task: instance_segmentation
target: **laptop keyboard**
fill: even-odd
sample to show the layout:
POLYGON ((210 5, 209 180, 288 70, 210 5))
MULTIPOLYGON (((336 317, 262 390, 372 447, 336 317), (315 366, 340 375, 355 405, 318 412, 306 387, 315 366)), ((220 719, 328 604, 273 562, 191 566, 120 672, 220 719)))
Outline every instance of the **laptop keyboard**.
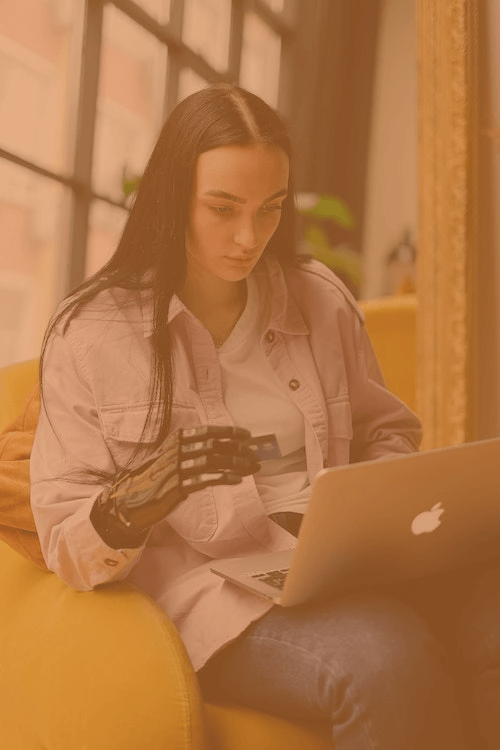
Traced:
POLYGON ((255 578, 276 588, 280 590, 283 589, 286 577, 289 571, 289 567, 284 569, 269 571, 253 574, 251 577, 255 578))

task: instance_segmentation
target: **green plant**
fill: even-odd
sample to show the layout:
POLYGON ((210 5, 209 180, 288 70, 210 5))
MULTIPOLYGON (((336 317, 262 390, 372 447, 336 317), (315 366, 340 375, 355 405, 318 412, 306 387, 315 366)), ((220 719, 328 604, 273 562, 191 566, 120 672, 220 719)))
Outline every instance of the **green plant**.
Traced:
POLYGON ((126 199, 135 192, 138 188, 141 177, 137 176, 127 177, 124 169, 122 180, 122 191, 126 199))
POLYGON ((351 288, 358 289, 362 283, 362 265, 360 255, 348 247, 343 245, 333 247, 325 231, 319 223, 327 220, 345 229, 350 230, 354 228, 355 222, 354 216, 345 202, 340 199, 330 195, 320 195, 305 193, 299 193, 297 197, 297 204, 298 212, 307 219, 303 231, 304 247, 317 259, 346 280, 351 288))

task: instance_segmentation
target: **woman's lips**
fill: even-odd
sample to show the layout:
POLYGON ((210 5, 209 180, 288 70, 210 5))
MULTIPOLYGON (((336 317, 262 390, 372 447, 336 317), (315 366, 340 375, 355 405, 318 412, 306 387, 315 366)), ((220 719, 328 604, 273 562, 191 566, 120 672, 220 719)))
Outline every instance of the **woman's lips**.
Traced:
POLYGON ((226 256, 226 259, 230 261, 238 264, 245 265, 251 263, 253 260, 253 258, 242 258, 230 257, 226 256))

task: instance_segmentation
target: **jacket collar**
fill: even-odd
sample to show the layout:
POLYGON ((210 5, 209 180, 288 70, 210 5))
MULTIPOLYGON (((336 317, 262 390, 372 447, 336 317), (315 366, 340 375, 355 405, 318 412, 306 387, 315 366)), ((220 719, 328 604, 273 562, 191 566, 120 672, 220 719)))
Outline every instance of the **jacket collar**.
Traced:
MULTIPOLYGON (((152 288, 148 288, 140 291, 140 300, 144 338, 150 337, 154 329, 154 301, 152 288)), ((188 310, 185 306, 175 293, 170 301, 168 317, 168 324, 180 313, 188 310)))
POLYGON ((281 332, 291 334, 308 335, 309 329, 287 285, 284 270, 273 253, 263 257, 255 269, 256 274, 263 273, 260 268, 265 269, 267 278, 271 304, 268 327, 281 332))
MULTIPOLYGON (((252 272, 258 281, 260 289, 265 289, 269 292, 270 300, 270 311, 268 327, 274 330, 289 334, 308 335, 309 329, 296 303, 287 286, 284 272, 278 260, 273 254, 263 256, 252 272)), ((140 291, 140 301, 143 324, 143 331, 145 339, 153 334, 154 315, 153 291, 150 287, 140 291)), ((168 320, 169 325, 179 314, 184 312, 189 313, 188 309, 175 293, 169 305, 168 320)))

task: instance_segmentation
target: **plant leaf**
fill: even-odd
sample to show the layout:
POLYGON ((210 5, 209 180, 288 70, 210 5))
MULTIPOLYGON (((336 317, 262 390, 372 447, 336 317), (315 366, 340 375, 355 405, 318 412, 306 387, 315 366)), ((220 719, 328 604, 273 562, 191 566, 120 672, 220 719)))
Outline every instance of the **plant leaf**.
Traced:
POLYGON ((324 231, 312 223, 306 227, 304 231, 304 235, 307 246, 312 255, 335 273, 341 272, 347 276, 357 287, 361 286, 363 280, 362 265, 362 260, 359 254, 350 249, 341 247, 335 248, 330 245, 327 237, 324 231))
POLYGON ((314 224, 308 224, 304 230, 304 238, 309 245, 316 249, 321 250, 330 251, 331 247, 327 236, 323 229, 314 224))
POLYGON ((340 199, 330 195, 324 195, 319 197, 317 204, 313 207, 308 209, 298 209, 302 215, 309 216, 321 219, 328 219, 333 221, 338 225, 346 229, 352 229, 355 225, 355 220, 353 215, 346 203, 340 199))
POLYGON ((128 179, 124 177, 122 183, 122 190, 125 196, 127 197, 136 191, 139 185, 141 177, 139 176, 128 179))

